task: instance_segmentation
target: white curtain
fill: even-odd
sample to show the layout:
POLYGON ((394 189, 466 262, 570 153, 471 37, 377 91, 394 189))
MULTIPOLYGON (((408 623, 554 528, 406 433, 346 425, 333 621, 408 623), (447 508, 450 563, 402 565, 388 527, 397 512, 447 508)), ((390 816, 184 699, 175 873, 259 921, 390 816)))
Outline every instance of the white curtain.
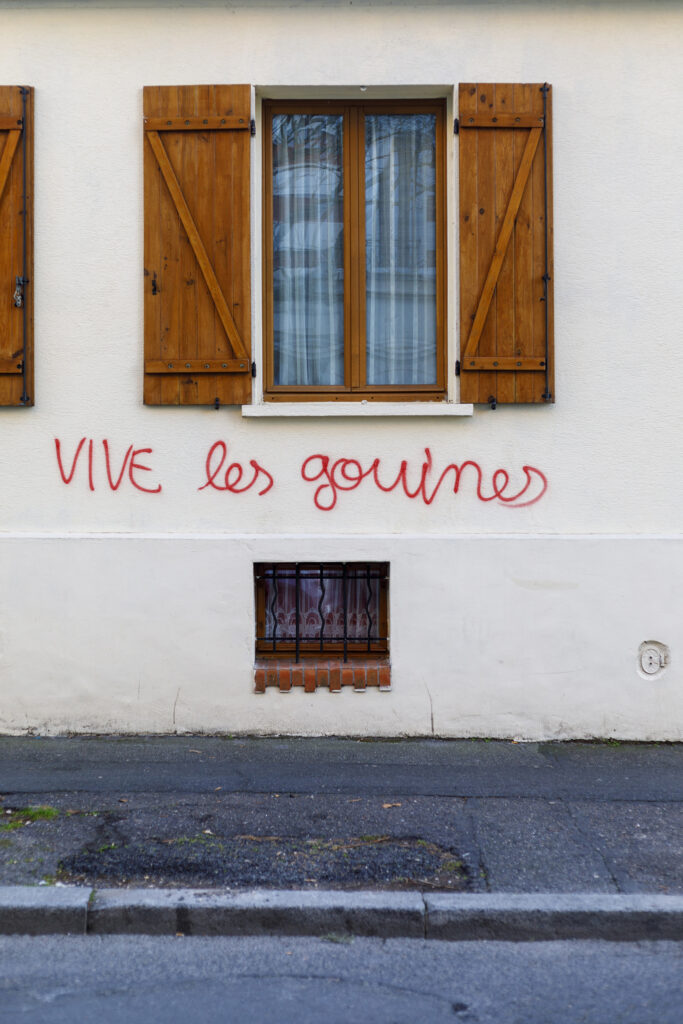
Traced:
POLYGON ((285 114, 273 116, 273 135, 274 380, 276 385, 344 385, 343 133, 342 115, 285 114))
MULTIPOLYGON (((324 639, 342 638, 344 631, 343 580, 338 573, 334 576, 323 574, 322 589, 318 570, 301 569, 299 581, 299 635, 301 640, 316 640, 320 637, 321 611, 324 622, 324 639)), ((378 580, 373 575, 368 582, 365 572, 357 577, 350 572, 346 581, 347 633, 348 639, 367 640, 369 628, 372 637, 379 636, 379 601, 378 580)), ((277 588, 272 578, 265 578, 265 633, 267 639, 272 639, 275 621, 277 625, 276 638, 294 640, 296 632, 296 579, 291 571, 277 575, 277 588)))
POLYGON ((435 115, 367 114, 365 120, 366 291, 367 381, 369 385, 436 384, 436 234, 435 115))

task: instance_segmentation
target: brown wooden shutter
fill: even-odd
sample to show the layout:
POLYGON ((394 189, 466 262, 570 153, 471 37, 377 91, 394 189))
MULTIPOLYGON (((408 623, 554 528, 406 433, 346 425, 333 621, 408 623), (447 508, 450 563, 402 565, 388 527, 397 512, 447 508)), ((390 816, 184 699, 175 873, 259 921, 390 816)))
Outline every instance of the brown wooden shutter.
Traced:
POLYGON ((460 268, 461 402, 540 403, 554 401, 553 361, 551 90, 542 84, 492 84, 470 83, 459 86, 460 268))
POLYGON ((145 369, 144 402, 151 405, 245 404, 251 402, 250 299, 250 90, 248 85, 215 86, 145 87, 143 99, 144 119, 145 286, 145 369))
POLYGON ((34 405, 33 386, 33 289, 32 285, 33 221, 33 134, 32 130, 33 90, 25 86, 0 87, 0 406, 34 405))

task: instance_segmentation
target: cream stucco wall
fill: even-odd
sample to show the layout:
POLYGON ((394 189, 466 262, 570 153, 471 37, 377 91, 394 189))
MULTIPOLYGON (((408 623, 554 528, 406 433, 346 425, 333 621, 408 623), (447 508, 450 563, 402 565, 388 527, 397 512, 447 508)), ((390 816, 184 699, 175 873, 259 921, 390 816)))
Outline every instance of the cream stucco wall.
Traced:
MULTIPOLYGON (((681 650, 682 375, 680 370, 683 234, 683 137, 676 127, 683 96, 683 9, 679 4, 469 3, 273 3, 250 4, 0 3, 0 83, 35 86, 35 409, 0 410, 0 731, 201 730, 466 735, 683 737, 681 650), (430 90, 451 97, 458 81, 551 81, 554 93, 556 406, 477 408, 470 417, 244 419, 239 409, 146 409, 142 404, 142 85, 250 81, 258 97, 284 90, 430 90), (392 693, 255 696, 250 690, 253 653, 252 562, 272 558, 376 558, 391 561, 392 693), (431 505, 363 483, 325 513, 313 504, 314 485, 301 480, 301 462, 312 453, 382 462, 389 478, 406 458, 417 483, 426 446, 437 469, 469 459, 479 462, 487 480, 501 466, 522 486, 524 464, 539 468, 549 483, 542 500, 521 509, 479 500, 466 477, 457 496, 443 490, 431 505), (256 458, 276 479, 268 495, 201 492, 207 449, 221 439, 240 463, 256 458), (106 484, 101 439, 120 460, 130 444, 150 449, 140 481, 162 492, 143 494, 125 481, 114 494, 106 484), (635 666, 639 643, 650 638, 670 645, 672 662, 657 679, 644 680, 635 666), (59 438, 69 467, 80 438, 93 438, 94 491, 88 486, 87 441, 71 485, 60 480, 53 439, 59 438)), ((254 203, 254 350, 259 353, 259 202, 254 203)), ((451 144, 450 255, 456 250, 455 136, 451 144)), ((451 345, 456 352, 457 271, 451 259, 451 345)), ((260 135, 254 142, 254 190, 258 195, 260 135)))

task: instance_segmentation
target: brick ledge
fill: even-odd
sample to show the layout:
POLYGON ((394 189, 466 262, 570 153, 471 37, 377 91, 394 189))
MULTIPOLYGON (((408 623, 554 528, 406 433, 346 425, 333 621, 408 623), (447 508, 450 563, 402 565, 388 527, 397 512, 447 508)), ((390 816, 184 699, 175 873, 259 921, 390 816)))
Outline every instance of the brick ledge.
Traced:
POLYGON ((346 686, 360 693, 373 687, 383 691, 391 690, 391 680, 390 661, 385 658, 370 658, 344 662, 339 659, 312 659, 302 662, 286 660, 257 659, 254 671, 255 693, 265 693, 268 688, 274 688, 282 692, 288 692, 297 687, 311 693, 322 687, 332 692, 340 692, 346 686))

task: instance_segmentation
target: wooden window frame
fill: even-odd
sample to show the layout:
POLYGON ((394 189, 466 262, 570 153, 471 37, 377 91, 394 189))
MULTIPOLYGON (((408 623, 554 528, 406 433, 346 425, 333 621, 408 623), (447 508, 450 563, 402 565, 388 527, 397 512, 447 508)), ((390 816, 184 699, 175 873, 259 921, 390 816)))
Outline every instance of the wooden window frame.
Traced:
POLYGON ((447 277, 446 128, 447 102, 445 98, 425 100, 327 100, 323 101, 263 100, 263 234, 264 402, 372 401, 447 401, 447 277), (273 281, 272 122, 274 114, 286 114, 309 113, 341 114, 344 119, 343 169, 344 173, 344 351, 345 384, 338 386, 274 385, 273 320, 273 281), (436 359, 437 379, 435 385, 366 385, 365 245, 364 114, 415 114, 428 113, 436 115, 436 359))
MULTIPOLYGON (((368 646, 365 640, 352 640, 347 643, 346 660, 373 657, 384 657, 389 655, 389 563, 385 562, 300 562, 299 569, 306 570, 338 571, 343 566, 350 568, 371 566, 379 570, 379 576, 372 577, 378 584, 379 620, 376 632, 379 639, 373 639, 368 646)), ((296 568, 297 562, 277 563, 254 563, 254 579, 256 626, 256 654, 258 658, 295 659, 296 645, 294 640, 287 638, 273 640, 266 637, 265 572, 274 566, 279 571, 291 573, 296 568)), ((322 648, 319 639, 302 638, 299 642, 299 659, 322 658, 342 659, 344 655, 344 644, 342 640, 330 640, 323 638, 322 648)))

